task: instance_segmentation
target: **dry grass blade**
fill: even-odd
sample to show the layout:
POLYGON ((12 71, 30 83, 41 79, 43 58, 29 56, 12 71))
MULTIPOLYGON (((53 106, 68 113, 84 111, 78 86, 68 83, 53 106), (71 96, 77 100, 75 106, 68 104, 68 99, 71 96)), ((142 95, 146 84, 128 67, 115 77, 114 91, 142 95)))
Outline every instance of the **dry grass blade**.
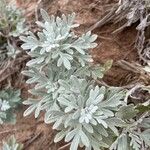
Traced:
POLYGON ((62 150, 66 148, 72 144, 70 143, 67 144, 59 148, 58 150, 62 150))
POLYGON ((33 137, 28 141, 26 145, 23 149, 24 150, 25 150, 36 140, 42 135, 42 132, 39 132, 38 134, 33 137))
POLYGON ((134 63, 130 63, 126 61, 122 60, 120 60, 119 62, 118 60, 118 65, 122 67, 123 69, 128 70, 135 73, 139 75, 139 80, 140 78, 141 82, 144 82, 144 84, 149 85, 150 83, 150 74, 145 71, 141 65, 133 62, 134 63))

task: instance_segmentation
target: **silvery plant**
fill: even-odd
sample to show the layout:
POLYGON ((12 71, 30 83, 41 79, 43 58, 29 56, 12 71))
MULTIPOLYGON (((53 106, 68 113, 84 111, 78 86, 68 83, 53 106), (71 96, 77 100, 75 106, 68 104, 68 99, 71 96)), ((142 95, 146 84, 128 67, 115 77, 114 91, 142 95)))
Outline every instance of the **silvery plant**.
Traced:
POLYGON ((0 30, 2 34, 9 36, 17 37, 18 36, 24 32, 25 32, 27 28, 25 26, 25 18, 23 16, 23 10, 22 10, 18 8, 14 5, 11 4, 7 4, 5 0, 1 0, 0 5, 1 3, 0 9, 1 7, 0 13, 1 11, 0 18, 0 30))
POLYGON ((0 93, 0 124, 9 123, 15 124, 16 120, 16 116, 14 112, 14 110, 18 107, 21 102, 20 94, 20 90, 16 90, 9 88, 10 89, 1 90, 0 93))
MULTIPOLYGON (((98 150, 108 148, 106 149, 128 150, 122 148, 122 139, 119 140, 124 132, 128 136, 132 136, 129 131, 129 127, 132 126, 135 115, 130 115, 131 119, 126 117, 126 112, 130 111, 137 112, 133 106, 128 106, 124 99, 126 95, 126 91, 116 87, 111 87, 107 88, 103 86, 101 87, 96 84, 97 79, 102 78, 104 73, 110 68, 110 62, 108 62, 104 65, 93 65, 92 57, 89 52, 89 49, 96 47, 95 41, 97 37, 96 35, 92 35, 90 31, 80 36, 75 34, 74 28, 80 26, 74 23, 75 14, 67 15, 63 15, 60 17, 49 16, 42 8, 41 13, 44 22, 37 21, 37 25, 42 29, 36 34, 29 32, 28 36, 22 36, 19 38, 23 41, 22 48, 31 56, 31 60, 27 64, 28 70, 23 71, 23 74, 29 77, 26 82, 35 86, 28 91, 34 96, 23 102, 24 104, 29 106, 23 115, 26 116, 34 112, 35 118, 37 118, 42 110, 45 112, 44 122, 48 124, 53 124, 53 129, 57 130, 58 132, 55 137, 54 142, 58 142, 64 139, 66 142, 70 142, 70 150, 76 150, 83 147, 87 150, 98 150), (131 120, 131 123, 127 120, 131 120)), ((132 142, 129 146, 131 150, 134 149, 133 138, 128 137, 127 141, 132 142)))
POLYGON ((14 42, 21 34, 25 34, 28 29, 25 22, 25 18, 23 15, 24 13, 22 9, 18 8, 15 5, 9 4, 5 1, 7 0, 0 0, 0 63, 1 63, 8 58, 15 58, 18 53, 20 52, 18 48, 17 47, 16 43, 14 42))
POLYGON ((11 136, 8 140, 8 141, 3 142, 2 150, 22 150, 23 149, 23 145, 19 143, 18 144, 14 136, 11 136))

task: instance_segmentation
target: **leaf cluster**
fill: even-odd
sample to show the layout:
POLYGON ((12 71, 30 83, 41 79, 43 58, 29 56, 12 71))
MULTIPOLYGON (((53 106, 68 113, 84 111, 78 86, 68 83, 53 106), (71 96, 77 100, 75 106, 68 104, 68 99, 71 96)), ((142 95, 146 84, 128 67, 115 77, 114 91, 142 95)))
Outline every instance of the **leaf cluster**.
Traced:
POLYGON ((18 37, 18 36, 23 33, 28 29, 25 26, 25 18, 23 16, 23 10, 20 9, 15 6, 16 5, 7 4, 5 0, 1 0, 0 3, 0 31, 3 35, 8 36, 18 37))
POLYGON ((14 41, 14 40, 22 34, 24 34, 28 29, 26 26, 25 22, 25 18, 23 15, 23 10, 19 8, 18 8, 14 5, 9 4, 4 0, 0 0, 0 63, 2 63, 5 59, 10 58, 15 58, 18 53, 19 53, 19 49, 14 41))
POLYGON ((13 125, 16 121, 16 116, 14 112, 14 111, 21 102, 20 94, 20 90, 16 90, 9 88, 10 89, 1 90, 0 93, 0 124, 7 123, 13 123, 13 125))
POLYGON ((37 23, 42 29, 42 31, 37 33, 37 36, 30 32, 29 36, 25 37, 21 36, 20 39, 25 42, 22 46, 23 49, 30 49, 29 53, 28 54, 35 59, 33 59, 26 64, 29 66, 38 66, 43 67, 47 64, 57 64, 58 67, 63 66, 67 69, 70 70, 74 64, 77 65, 81 65, 83 68, 87 63, 92 61, 91 55, 89 54, 88 49, 96 47, 97 44, 95 43, 94 42, 97 37, 96 35, 91 35, 91 32, 84 34, 80 37, 79 37, 72 31, 70 30, 78 26, 78 24, 73 24, 74 19, 75 15, 74 13, 68 16, 62 15, 62 17, 56 17, 56 18, 53 16, 49 17, 47 13, 43 10, 41 10, 41 13, 43 17, 44 21, 44 23, 38 21, 37 23))
POLYGON ((47 86, 48 90, 48 94, 36 92, 31 91, 35 94, 41 95, 44 97, 40 101, 36 101, 32 99, 23 102, 25 105, 29 105, 29 108, 24 112, 24 116, 28 115, 35 111, 35 119, 39 116, 40 111, 46 110, 45 117, 45 123, 53 123, 53 128, 59 131, 55 138, 54 142, 58 142, 64 138, 66 142, 71 142, 70 150, 77 150, 79 146, 81 147, 85 146, 89 150, 93 148, 95 150, 99 149, 101 147, 109 147, 108 143, 102 140, 110 137, 108 137, 110 130, 112 131, 112 135, 118 135, 119 133, 116 127, 121 124, 125 124, 120 119, 114 118, 115 114, 118 110, 120 106, 124 105, 123 99, 125 95, 125 91, 123 91, 117 88, 108 88, 96 86, 90 82, 88 82, 84 79, 80 79, 75 76, 71 76, 69 80, 61 80, 63 79, 58 80, 58 84, 51 86, 47 86))
POLYGON ((110 150, 142 150, 140 149, 148 150, 150 146, 149 141, 150 143, 150 127, 149 108, 149 104, 146 106, 145 107, 142 103, 139 108, 139 105, 138 107, 131 104, 132 105, 122 106, 120 109, 116 114, 116 116, 120 118, 125 122, 124 126, 123 126, 119 136, 116 139, 110 147, 110 150))
POLYGON ((8 140, 7 142, 3 142, 2 150, 22 150, 23 149, 23 145, 18 143, 17 142, 14 136, 11 136, 8 140))

